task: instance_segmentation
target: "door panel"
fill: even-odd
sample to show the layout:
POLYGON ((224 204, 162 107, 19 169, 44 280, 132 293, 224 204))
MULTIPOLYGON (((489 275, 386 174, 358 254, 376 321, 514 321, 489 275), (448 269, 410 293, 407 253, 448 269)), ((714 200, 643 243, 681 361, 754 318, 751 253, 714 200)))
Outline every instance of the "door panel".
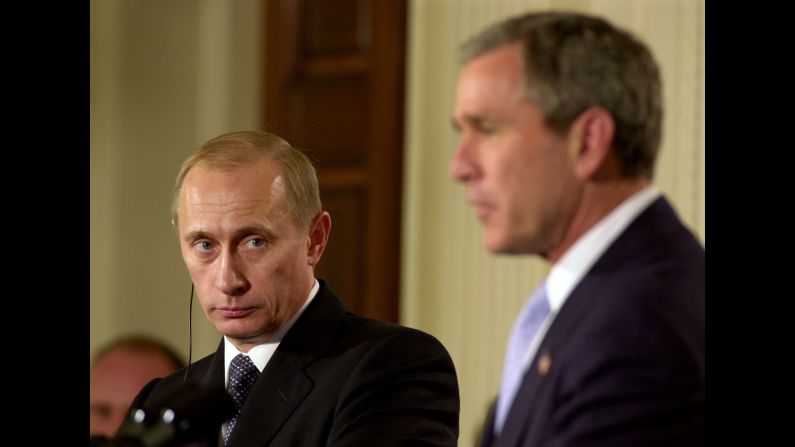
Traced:
POLYGON ((328 280, 333 289, 341 295, 351 310, 370 317, 398 322, 401 183, 402 176, 405 34, 406 0, 266 0, 266 52, 263 70, 264 94, 264 129, 281 136, 307 153, 316 163, 324 209, 332 215, 332 228, 329 244, 315 274, 328 280))

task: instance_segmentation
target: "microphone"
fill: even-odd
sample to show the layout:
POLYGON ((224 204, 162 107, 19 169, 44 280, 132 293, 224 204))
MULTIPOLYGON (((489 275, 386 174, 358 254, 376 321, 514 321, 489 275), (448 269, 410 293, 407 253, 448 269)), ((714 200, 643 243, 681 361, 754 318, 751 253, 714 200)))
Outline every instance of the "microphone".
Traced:
POLYGON ((141 408, 132 408, 114 439, 92 437, 90 446, 95 447, 174 447, 201 440, 218 434, 221 424, 236 414, 237 409, 230 395, 221 385, 202 387, 195 384, 183 384, 163 398, 141 408))

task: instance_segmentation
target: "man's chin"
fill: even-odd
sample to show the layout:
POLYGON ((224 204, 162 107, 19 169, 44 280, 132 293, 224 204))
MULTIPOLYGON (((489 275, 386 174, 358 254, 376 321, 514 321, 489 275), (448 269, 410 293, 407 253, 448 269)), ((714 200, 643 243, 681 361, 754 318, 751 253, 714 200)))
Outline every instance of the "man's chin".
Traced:
POLYGON ((512 255, 524 255, 536 253, 530 246, 533 244, 523 243, 507 236, 508 235, 494 234, 490 234, 487 230, 484 236, 484 245, 487 250, 493 254, 512 255))
POLYGON ((225 321, 214 325, 216 330, 221 333, 225 336, 231 338, 239 339, 243 339, 250 338, 255 335, 254 331, 237 321, 225 321))
POLYGON ((215 325, 216 329, 226 337, 245 342, 253 340, 266 338, 276 330, 276 327, 272 328, 271 327, 263 328, 258 325, 255 327, 248 322, 248 324, 241 324, 244 322, 234 321, 232 322, 225 322, 215 325))
POLYGON ((487 250, 493 254, 511 254, 511 249, 510 245, 500 238, 493 235, 489 235, 488 231, 484 236, 484 245, 487 250))

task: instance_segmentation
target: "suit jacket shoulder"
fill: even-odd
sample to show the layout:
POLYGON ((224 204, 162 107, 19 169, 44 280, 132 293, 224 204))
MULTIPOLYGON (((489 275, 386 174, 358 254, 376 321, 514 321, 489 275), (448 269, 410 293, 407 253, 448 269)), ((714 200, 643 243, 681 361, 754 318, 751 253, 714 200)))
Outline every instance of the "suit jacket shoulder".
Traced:
POLYGON ((666 200, 661 197, 635 219, 608 249, 571 293, 553 321, 524 379, 497 445, 623 445, 703 445, 704 426, 704 250, 692 234, 681 223, 666 200))
MULTIPOLYGON (((348 311, 323 279, 318 294, 286 335, 254 386, 241 411, 237 425, 228 446, 257 446, 328 445, 332 446, 377 445, 383 446, 402 445, 456 446, 458 434, 459 395, 455 370, 449 354, 437 339, 421 331, 359 316, 348 311)), ((206 384, 223 382, 223 341, 216 352, 192 365, 188 380, 206 384)), ((153 387, 146 401, 153 401, 178 384, 184 375, 184 371, 166 378, 153 387)), ((208 439, 206 445, 214 445, 216 439, 208 439)))

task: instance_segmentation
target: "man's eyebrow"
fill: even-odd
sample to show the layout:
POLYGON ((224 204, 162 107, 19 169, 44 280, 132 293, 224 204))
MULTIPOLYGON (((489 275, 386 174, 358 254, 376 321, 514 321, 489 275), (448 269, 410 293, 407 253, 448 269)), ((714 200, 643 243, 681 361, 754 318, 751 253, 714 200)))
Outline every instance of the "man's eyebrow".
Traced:
POLYGON ((183 240, 188 241, 190 241, 209 237, 209 234, 202 230, 194 230, 189 232, 184 235, 183 240))
MULTIPOLYGON (((273 237, 274 233, 270 228, 264 225, 249 225, 236 230, 233 233, 233 240, 254 233, 261 233, 269 237, 273 237)), ((205 238, 212 239, 214 238, 207 232, 203 230, 194 230, 185 234, 183 239, 186 241, 191 241, 205 238)))
POLYGON ((262 233, 269 237, 273 237, 274 233, 271 228, 265 225, 252 225, 244 227, 237 230, 233 233, 234 237, 237 238, 245 236, 254 233, 262 233))
MULTIPOLYGON (((485 123, 489 121, 489 118, 480 115, 466 114, 461 117, 461 121, 473 127, 478 128, 482 128, 485 123)), ((460 131, 462 126, 458 124, 458 120, 453 117, 452 124, 455 130, 460 131)))

